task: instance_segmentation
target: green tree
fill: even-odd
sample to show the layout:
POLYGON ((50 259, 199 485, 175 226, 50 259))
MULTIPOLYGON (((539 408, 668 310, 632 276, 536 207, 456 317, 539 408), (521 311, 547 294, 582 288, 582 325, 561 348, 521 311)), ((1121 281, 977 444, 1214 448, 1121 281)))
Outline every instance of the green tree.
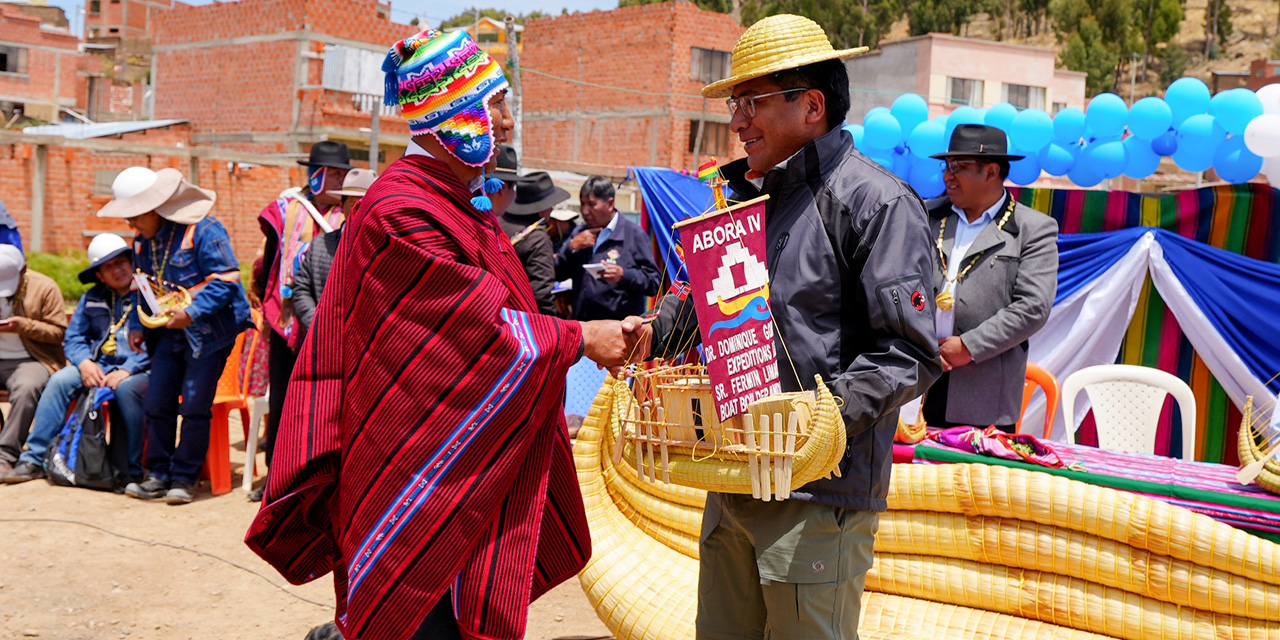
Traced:
POLYGON ((1167 86, 1184 75, 1189 63, 1189 57, 1184 49, 1180 46, 1170 43, 1156 53, 1161 65, 1159 76, 1160 86, 1167 86))
MULTIPOLYGON (((507 15, 513 15, 517 24, 521 24, 530 19, 545 17, 549 14, 536 10, 526 14, 512 14, 506 10, 491 9, 478 9, 479 17, 487 17, 502 22, 507 15)), ((465 26, 469 26, 475 23, 477 18, 477 9, 473 9, 458 14, 440 23, 437 28, 442 29, 465 26)))
POLYGON ((909 28, 911 35, 922 35, 932 32, 952 33, 957 35, 961 34, 961 29, 980 13, 995 10, 999 5, 991 0, 912 0, 906 8, 909 21, 909 28))
POLYGON ((1231 9, 1226 0, 1208 0, 1205 12, 1205 56, 1209 58, 1217 58, 1219 52, 1233 32, 1233 28, 1231 16, 1231 9))
POLYGON ((1111 90, 1115 83, 1115 73, 1119 60, 1117 50, 1107 42, 1097 19, 1089 15, 1080 21, 1076 30, 1067 36, 1059 57, 1061 64, 1069 69, 1086 73, 1086 92, 1091 95, 1111 90))

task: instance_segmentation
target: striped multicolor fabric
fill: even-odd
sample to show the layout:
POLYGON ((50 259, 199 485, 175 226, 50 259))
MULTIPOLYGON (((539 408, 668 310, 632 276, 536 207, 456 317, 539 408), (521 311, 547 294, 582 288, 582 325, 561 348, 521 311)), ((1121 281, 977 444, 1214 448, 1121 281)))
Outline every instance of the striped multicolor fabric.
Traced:
MULTIPOLYGON (((1280 191, 1262 183, 1210 187, 1159 197, 1123 192, 1010 188, 1019 202, 1057 218, 1061 233, 1101 232, 1140 226, 1162 228, 1192 239, 1257 259, 1280 263, 1280 191)), ((1235 446, 1241 415, 1178 327, 1178 323, 1148 279, 1121 349, 1117 362, 1163 369, 1187 381, 1195 394, 1198 411, 1196 459, 1233 465, 1239 464, 1235 446)), ((1166 404, 1157 439, 1156 453, 1181 452, 1180 425, 1171 402, 1166 404)), ((1080 428, 1084 443, 1094 431, 1091 415, 1080 428)))
POLYGON ((452 589, 454 610, 466 638, 523 638, 528 603, 581 569, 590 553, 584 512, 573 469, 562 407, 565 377, 582 341, 578 323, 540 315, 513 249, 492 215, 471 208, 471 195, 443 163, 423 155, 397 160, 371 188, 345 231, 314 325, 301 350, 278 436, 266 498, 245 542, 294 584, 334 572, 339 625, 348 639, 399 640, 411 636, 444 591, 452 589))

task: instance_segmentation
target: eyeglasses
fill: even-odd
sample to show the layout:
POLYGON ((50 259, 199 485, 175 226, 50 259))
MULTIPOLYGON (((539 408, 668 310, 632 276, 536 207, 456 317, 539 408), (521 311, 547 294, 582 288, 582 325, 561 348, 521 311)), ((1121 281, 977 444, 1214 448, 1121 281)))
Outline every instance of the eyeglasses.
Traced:
POLYGON ((746 118, 753 118, 756 114, 756 101, 768 97, 796 92, 801 92, 810 90, 810 88, 801 87, 788 89, 762 94, 727 98, 726 103, 731 115, 736 114, 740 108, 746 118))
POLYGON ((977 160, 942 160, 941 172, 955 174, 961 172, 966 166, 977 165, 977 160))

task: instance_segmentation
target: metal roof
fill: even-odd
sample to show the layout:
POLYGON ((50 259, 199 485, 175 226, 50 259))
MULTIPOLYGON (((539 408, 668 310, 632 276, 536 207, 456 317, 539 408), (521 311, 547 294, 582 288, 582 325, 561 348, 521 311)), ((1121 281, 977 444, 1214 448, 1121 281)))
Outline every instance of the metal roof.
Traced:
POLYGON ((71 139, 84 139, 106 137, 132 132, 165 127, 187 122, 181 119, 108 122, 90 124, 78 123, 65 123, 27 127, 23 129, 24 133, 36 135, 46 135, 59 136, 71 139))

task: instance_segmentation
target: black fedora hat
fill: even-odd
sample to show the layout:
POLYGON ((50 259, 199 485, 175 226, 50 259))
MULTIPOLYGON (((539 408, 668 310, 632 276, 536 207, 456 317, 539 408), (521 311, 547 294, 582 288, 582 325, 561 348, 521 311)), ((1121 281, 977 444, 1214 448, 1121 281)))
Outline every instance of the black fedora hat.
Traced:
POLYGON ((529 182, 529 176, 522 176, 518 174, 518 163, 517 154, 515 148, 509 145, 499 145, 496 156, 497 160, 497 166, 492 175, 496 178, 505 182, 516 183, 529 182))
POLYGON ((298 164, 305 166, 324 166, 347 170, 355 168, 350 164, 350 157, 348 148, 345 143, 334 141, 325 140, 314 143, 311 147, 308 160, 297 160, 298 164))
POLYGON ((1022 159, 1026 156, 1009 154, 1007 137, 1004 131, 992 126, 973 124, 961 124, 956 126, 952 134, 947 152, 930 156, 936 159, 944 159, 956 157, 973 157, 991 161, 1014 161, 1022 159))
POLYGON ((551 208, 556 204, 570 198, 569 193, 563 189, 555 186, 549 174, 545 172, 535 172, 524 176, 528 180, 517 184, 515 200, 507 209, 506 213, 517 215, 524 215, 538 213, 551 208))

